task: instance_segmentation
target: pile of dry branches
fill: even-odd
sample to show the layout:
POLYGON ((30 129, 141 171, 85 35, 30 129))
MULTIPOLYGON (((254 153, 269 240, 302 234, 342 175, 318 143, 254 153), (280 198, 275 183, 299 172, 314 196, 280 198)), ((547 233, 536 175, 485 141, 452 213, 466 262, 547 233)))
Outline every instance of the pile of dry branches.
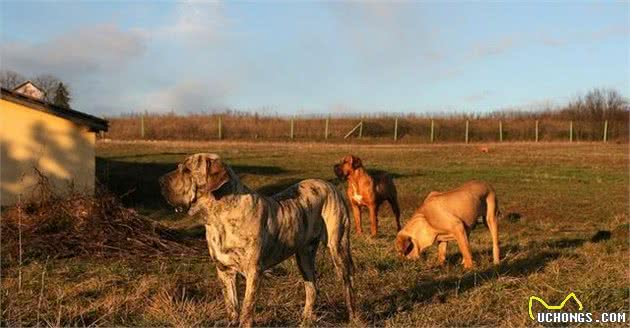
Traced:
POLYGON ((86 255, 91 256, 102 256, 176 254, 189 254, 194 251, 186 245, 177 241, 173 232, 156 222, 142 216, 132 209, 125 208, 115 195, 99 191, 96 196, 88 196, 73 192, 64 196, 57 195, 45 177, 41 175, 39 181, 30 198, 2 211, 0 226, 2 233, 2 255, 4 263, 16 263, 20 257, 24 260, 47 258, 60 258, 86 255))

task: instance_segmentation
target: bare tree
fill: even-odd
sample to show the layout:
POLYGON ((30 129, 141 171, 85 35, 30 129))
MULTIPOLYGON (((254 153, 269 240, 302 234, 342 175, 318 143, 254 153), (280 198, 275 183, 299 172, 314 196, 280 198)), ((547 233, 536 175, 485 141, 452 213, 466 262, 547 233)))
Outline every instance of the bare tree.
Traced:
POLYGON ((26 79, 26 78, 20 74, 16 72, 9 70, 4 70, 0 71, 0 85, 2 88, 11 89, 15 88, 17 86, 21 83, 27 80, 26 79))
POLYGON ((34 84, 41 88, 45 95, 44 100, 47 102, 52 103, 56 94, 57 88, 61 81, 61 80, 54 76, 49 74, 43 74, 37 76, 32 80, 34 84))

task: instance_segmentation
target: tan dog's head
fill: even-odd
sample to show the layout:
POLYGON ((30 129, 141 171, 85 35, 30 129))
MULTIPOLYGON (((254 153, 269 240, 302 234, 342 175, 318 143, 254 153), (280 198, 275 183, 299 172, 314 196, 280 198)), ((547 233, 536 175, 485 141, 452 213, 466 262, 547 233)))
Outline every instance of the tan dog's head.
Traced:
POLYGON ((413 224, 414 229, 410 231, 403 230, 399 232, 395 241, 395 246, 397 254, 402 257, 409 259, 418 259, 425 249, 433 245, 435 242, 437 235, 434 231, 428 224, 423 215, 417 215, 412 218, 408 224, 413 224), (411 231, 413 236, 409 236, 411 231))
POLYGON ((355 170, 363 166, 361 159, 353 155, 347 155, 339 163, 334 165, 334 171, 339 179, 344 180, 355 170))
POLYGON ((174 207, 176 212, 180 212, 187 211, 193 207, 199 197, 203 195, 212 195, 212 192, 220 188, 230 179, 226 166, 222 163, 219 156, 215 154, 199 153, 187 157, 182 163, 178 164, 176 169, 160 177, 159 181, 161 188, 161 192, 167 202, 174 207))

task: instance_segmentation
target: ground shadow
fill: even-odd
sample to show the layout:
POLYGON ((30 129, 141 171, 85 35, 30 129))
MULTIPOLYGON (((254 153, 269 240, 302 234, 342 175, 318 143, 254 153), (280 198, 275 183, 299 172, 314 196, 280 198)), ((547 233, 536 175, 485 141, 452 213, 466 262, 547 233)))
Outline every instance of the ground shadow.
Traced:
POLYGON ((450 295, 464 292, 481 285, 497 279, 501 276, 523 277, 538 271, 545 267, 547 263, 559 257, 561 253, 557 251, 544 251, 526 258, 516 260, 502 263, 498 266, 492 267, 483 271, 475 271, 467 273, 462 276, 457 276, 434 280, 419 281, 413 286, 406 290, 399 290, 386 296, 371 302, 363 307, 362 313, 371 313, 369 321, 375 324, 387 319, 399 312, 404 311, 411 310, 414 304, 432 302, 445 302, 450 295), (389 304, 388 309, 376 311, 377 306, 381 306, 383 304, 389 304))
MULTIPOLYGON (((122 201, 126 206, 137 207, 154 210, 161 209, 168 209, 168 206, 161 196, 158 182, 158 178, 162 175, 176 168, 177 162, 156 163, 154 162, 140 162, 128 161, 97 157, 96 162, 96 173, 98 182, 109 191, 121 197, 122 201)), ((286 170, 276 166, 248 165, 231 165, 235 172, 240 176, 247 174, 260 175, 274 175, 289 172, 286 170)))
POLYGON ((262 186, 256 189, 257 192, 263 195, 267 196, 271 196, 282 191, 295 184, 303 180, 302 179, 292 178, 285 178, 275 183, 262 186))
POLYGON ((381 175, 386 173, 394 179, 403 178, 415 177, 426 176, 426 174, 425 173, 417 172, 410 174, 403 174, 380 169, 367 169, 368 174, 372 176, 376 176, 381 175))

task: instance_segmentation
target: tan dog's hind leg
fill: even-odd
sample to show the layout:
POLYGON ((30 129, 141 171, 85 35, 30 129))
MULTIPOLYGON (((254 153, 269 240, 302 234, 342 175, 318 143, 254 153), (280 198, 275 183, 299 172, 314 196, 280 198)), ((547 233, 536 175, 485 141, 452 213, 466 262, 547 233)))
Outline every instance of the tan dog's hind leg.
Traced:
POLYGON ((314 323, 316 318, 313 311, 317 296, 316 257, 318 246, 318 242, 313 245, 309 245, 307 248, 296 253, 296 260, 301 274, 304 280, 305 294, 305 303, 303 313, 302 326, 309 326, 314 323))
POLYGON ((462 261, 463 264, 466 269, 471 269, 473 266, 473 262, 469 244, 468 235, 463 223, 458 218, 458 224, 454 227, 453 232, 459 248, 463 258, 462 261))
POLYGON ((445 264, 446 259, 447 247, 447 242, 445 241, 440 241, 438 245, 438 263, 440 266, 445 264))
POLYGON ((496 213, 498 212, 497 206, 497 200, 493 191, 487 197, 486 201, 487 203, 487 208, 486 221, 491 234, 493 245, 492 252, 493 250, 493 263, 497 266, 500 262, 500 252, 498 236, 498 221, 496 213))
POLYGON ((357 234, 362 234, 361 219, 361 211, 358 205, 351 203, 352 212, 355 224, 355 227, 357 234))
POLYGON ((217 275, 222 284, 222 293, 223 293, 226 310, 230 321, 229 325, 236 325, 238 322, 238 299, 236 283, 236 271, 227 269, 225 270, 221 270, 217 268, 217 275))

